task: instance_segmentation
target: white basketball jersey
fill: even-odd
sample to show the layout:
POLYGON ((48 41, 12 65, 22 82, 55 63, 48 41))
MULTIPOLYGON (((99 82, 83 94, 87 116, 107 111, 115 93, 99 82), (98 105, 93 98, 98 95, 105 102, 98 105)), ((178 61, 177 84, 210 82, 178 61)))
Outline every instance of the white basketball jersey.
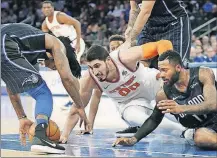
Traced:
POLYGON ((124 65, 121 61, 119 57, 119 52, 118 50, 110 53, 111 58, 118 70, 119 74, 118 79, 116 82, 112 82, 106 81, 100 82, 92 73, 90 69, 90 73, 93 78, 101 90, 109 97, 115 102, 120 104, 124 103, 125 104, 135 99, 143 98, 149 101, 154 100, 157 92, 160 88, 160 84, 161 82, 157 79, 157 75, 159 72, 158 70, 149 68, 148 67, 144 67, 143 64, 138 63, 138 67, 136 71, 132 71, 125 66, 124 65))
POLYGON ((61 24, 58 22, 56 17, 58 12, 60 11, 54 11, 53 21, 50 23, 48 19, 48 17, 46 17, 46 24, 49 30, 57 37, 61 36, 68 37, 69 37, 69 38, 72 42, 75 38, 76 40, 77 35, 75 29, 72 25, 62 24, 61 24))

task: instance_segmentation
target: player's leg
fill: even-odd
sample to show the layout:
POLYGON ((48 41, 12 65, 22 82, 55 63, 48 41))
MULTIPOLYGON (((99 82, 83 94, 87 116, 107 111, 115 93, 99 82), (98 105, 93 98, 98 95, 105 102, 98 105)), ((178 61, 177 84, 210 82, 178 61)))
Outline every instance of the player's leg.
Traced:
MULTIPOLYGON (((217 150, 217 135, 216 131, 213 130, 208 128, 200 128, 198 129, 197 129, 195 133, 194 138, 195 145, 202 148, 206 148, 215 149, 217 150)), ((217 127, 217 123, 215 126, 217 127)))
POLYGON ((36 100, 35 111, 36 125, 35 132, 35 136, 31 147, 31 151, 35 152, 52 153, 64 153, 65 151, 65 149, 57 144, 53 143, 55 142, 50 141, 46 135, 46 129, 48 126, 48 121, 51 116, 53 108, 53 103, 52 94, 44 81, 41 85, 35 88, 32 88, 26 92, 36 100))
POLYGON ((202 127, 195 130, 194 139, 195 145, 202 148, 206 148, 213 149, 217 150, 217 114, 215 114, 211 119, 204 123, 204 125, 202 127))
MULTIPOLYGON (((41 126, 43 128, 41 131, 41 135, 49 141, 45 134, 46 129, 48 121, 50 117, 52 110, 53 103, 52 100, 52 96, 50 91, 43 80, 42 79, 39 73, 25 58, 21 53, 19 50, 17 43, 14 42, 10 37, 6 37, 6 34, 3 38, 3 42, 1 56, 3 59, 1 63, 2 65, 2 78, 6 84, 8 89, 14 94, 19 93, 27 92, 28 93, 36 100, 36 121, 37 125, 36 130, 36 137, 38 137, 38 130, 41 126)), ((49 148, 54 149, 58 151, 64 152, 64 148, 57 145, 56 144, 54 148, 48 144, 44 143, 40 143, 40 145, 47 149, 49 148)), ((54 143, 50 141, 51 145, 52 144, 54 143)))
POLYGON ((180 55, 183 61, 185 60, 183 59, 189 59, 190 54, 191 42, 191 26, 188 16, 184 16, 172 22, 165 27, 159 27, 156 32, 160 32, 154 35, 154 36, 157 40, 166 39, 164 40, 169 40, 172 42, 174 50, 176 50, 180 55))
POLYGON ((153 110, 151 109, 146 108, 138 105, 130 105, 123 111, 122 118, 128 126, 129 127, 123 130, 119 131, 116 132, 116 137, 132 137, 134 135, 144 122, 144 121, 148 119, 148 118, 151 114, 153 110))

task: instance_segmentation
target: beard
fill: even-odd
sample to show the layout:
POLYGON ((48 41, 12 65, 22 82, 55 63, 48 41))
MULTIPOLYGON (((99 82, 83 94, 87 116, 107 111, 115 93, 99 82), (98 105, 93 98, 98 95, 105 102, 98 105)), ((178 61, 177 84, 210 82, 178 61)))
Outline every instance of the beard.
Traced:
POLYGON ((168 86, 172 86, 179 80, 180 72, 178 72, 176 71, 175 73, 171 78, 168 84, 168 86))

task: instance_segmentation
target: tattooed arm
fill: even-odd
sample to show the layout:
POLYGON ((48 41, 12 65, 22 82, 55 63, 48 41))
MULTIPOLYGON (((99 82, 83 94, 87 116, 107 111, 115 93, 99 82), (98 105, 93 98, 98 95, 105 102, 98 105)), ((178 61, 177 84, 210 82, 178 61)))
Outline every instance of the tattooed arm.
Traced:
MULTIPOLYGON (((131 6, 129 19, 128 24, 128 26, 125 32, 125 37, 126 39, 130 39, 131 37, 130 38, 130 34, 135 22, 140 11, 140 9, 136 3, 136 2, 131 0, 130 2, 130 6, 131 6)), ((135 46, 136 44, 136 40, 132 41, 130 42, 132 42, 131 46, 135 46)), ((136 39, 136 37, 131 38, 133 39, 136 39)))
POLYGON ((217 112, 217 91, 215 85, 215 77, 212 70, 208 68, 200 68, 199 73, 199 79, 203 85, 203 90, 204 102, 200 103, 200 104, 184 106, 184 110, 183 108, 185 114, 204 114, 212 112, 217 112))
POLYGON ((59 74, 64 87, 66 87, 65 88, 70 96, 73 100, 78 108, 83 107, 83 104, 80 97, 79 92, 79 83, 77 79, 72 75, 69 65, 68 60, 66 56, 66 50, 63 44, 56 38, 55 37, 48 34, 46 34, 45 37, 46 49, 50 49, 52 50, 52 54, 54 58, 56 68, 59 74))
POLYGON ((131 41, 135 41, 137 36, 139 35, 151 14, 151 12, 154 6, 156 0, 151 0, 153 1, 142 1, 141 11, 139 13, 136 19, 135 23, 133 27, 130 35, 131 39, 131 41))

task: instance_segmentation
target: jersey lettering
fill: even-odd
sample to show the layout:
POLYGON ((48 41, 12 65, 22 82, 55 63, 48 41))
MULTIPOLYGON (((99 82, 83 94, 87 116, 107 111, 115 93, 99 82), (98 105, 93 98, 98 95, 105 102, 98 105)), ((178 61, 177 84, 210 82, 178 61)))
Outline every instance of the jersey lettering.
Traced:
POLYGON ((135 83, 127 88, 125 87, 120 89, 118 93, 122 96, 126 96, 127 95, 132 91, 136 90, 140 85, 137 81, 136 83, 135 83))

